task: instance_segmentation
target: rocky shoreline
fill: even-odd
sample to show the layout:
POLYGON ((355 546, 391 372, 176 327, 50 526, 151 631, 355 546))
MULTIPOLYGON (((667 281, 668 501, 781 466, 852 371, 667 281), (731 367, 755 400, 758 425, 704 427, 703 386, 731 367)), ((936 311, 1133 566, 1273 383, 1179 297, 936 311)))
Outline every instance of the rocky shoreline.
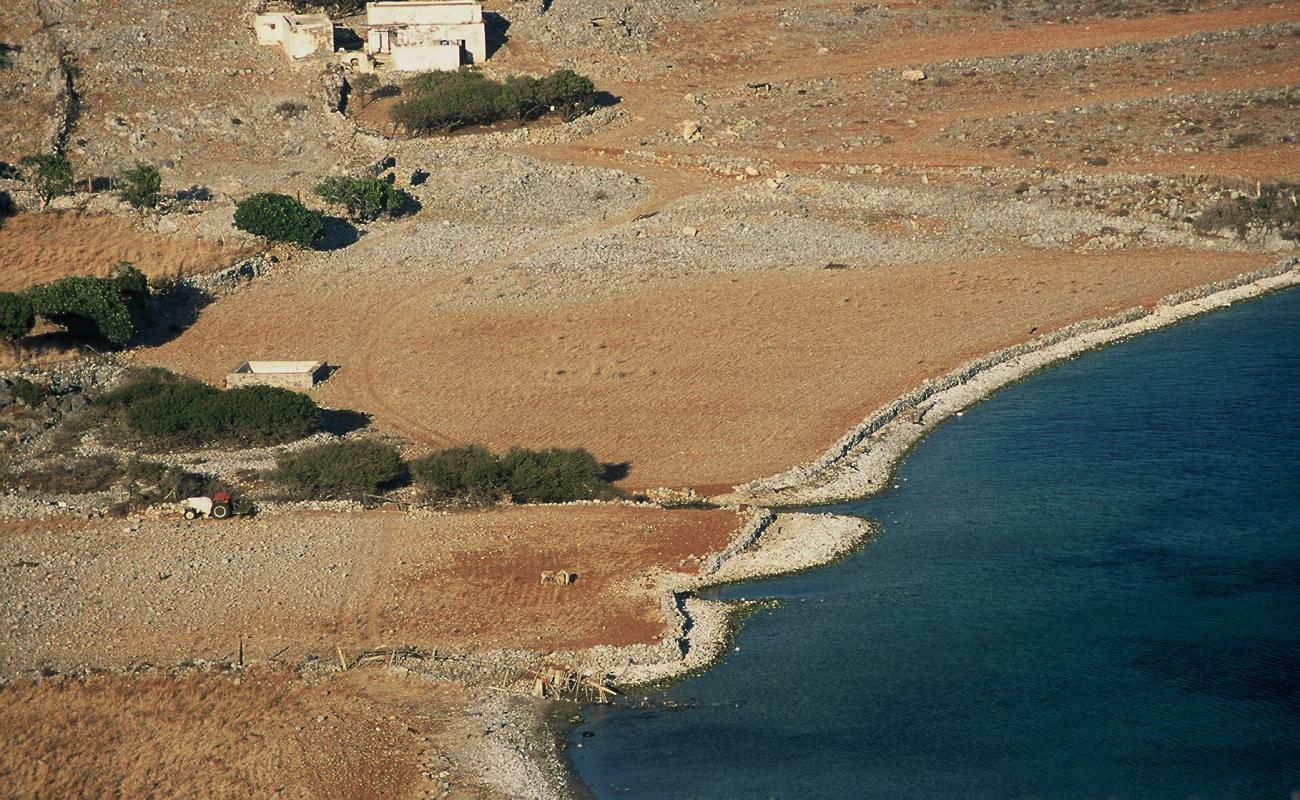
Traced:
POLYGON ((1300 259, 1289 257, 1264 268, 1229 279, 1169 295, 1150 308, 1135 307, 1108 318, 1080 322, 1024 343, 990 353, 932 380, 876 411, 817 459, 774 476, 749 482, 711 500, 720 504, 746 504, 770 507, 791 507, 833 503, 870 496, 889 486, 894 468, 919 440, 948 418, 1010 384, 1056 362, 1244 300, 1300 284, 1300 259))
MULTIPOLYGON (((734 631, 734 617, 744 606, 702 599, 696 594, 704 588, 790 573, 823 565, 852 551, 879 529, 867 520, 834 515, 775 511, 771 509, 829 503, 869 496, 888 487, 895 468, 920 439, 950 417, 1012 383, 1058 361, 1207 312, 1274 291, 1300 285, 1300 258, 1286 258, 1268 267, 1230 279, 1166 296, 1151 309, 1138 307, 1105 319, 1080 322, 1023 344, 999 350, 930 381, 875 412, 815 461, 738 487, 711 500, 717 504, 754 506, 751 516, 726 549, 705 560, 697 576, 669 575, 655 582, 671 632, 658 644, 617 648, 599 647, 572 656, 586 673, 605 676, 621 687, 674 681, 709 666, 726 651, 734 631)), ((576 796, 577 777, 556 772, 555 765, 562 757, 557 747, 546 759, 551 769, 531 770, 533 776, 549 773, 553 779, 519 788, 523 796, 543 798, 576 796)), ((550 733, 562 745, 568 726, 553 718, 550 733)))

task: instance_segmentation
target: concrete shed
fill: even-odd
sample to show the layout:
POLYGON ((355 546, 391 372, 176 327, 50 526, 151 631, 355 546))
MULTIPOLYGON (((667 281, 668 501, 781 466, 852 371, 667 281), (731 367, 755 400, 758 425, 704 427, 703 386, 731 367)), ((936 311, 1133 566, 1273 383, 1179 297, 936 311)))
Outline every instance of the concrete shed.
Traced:
POLYGON ((333 53, 334 35, 333 23, 326 14, 314 14, 269 13, 257 15, 254 20, 254 28, 259 45, 279 45, 288 57, 295 59, 305 58, 318 52, 333 53))
POLYGON ((245 361, 232 372, 226 375, 225 384, 227 388, 262 385, 293 389, 309 389, 327 377, 326 363, 322 361, 245 361))

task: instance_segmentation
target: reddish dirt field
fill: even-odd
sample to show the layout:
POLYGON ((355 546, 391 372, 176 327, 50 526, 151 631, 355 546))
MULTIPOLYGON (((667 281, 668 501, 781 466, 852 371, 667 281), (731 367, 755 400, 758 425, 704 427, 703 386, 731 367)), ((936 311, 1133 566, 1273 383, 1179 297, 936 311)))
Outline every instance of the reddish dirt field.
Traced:
POLYGON ((274 658, 293 664, 310 655, 333 661, 340 646, 350 658, 362 650, 406 644, 440 650, 533 649, 545 652, 651 641, 666 631, 659 596, 646 590, 648 578, 659 571, 695 572, 700 557, 726 546, 739 521, 732 512, 613 506, 519 507, 445 515, 392 513, 264 515, 222 523, 176 524, 174 519, 145 525, 137 535, 121 536, 119 522, 76 529, 21 530, 0 536, 0 562, 18 565, 0 593, 0 611, 8 617, 9 646, 0 651, 0 673, 51 667, 64 671, 83 664, 124 665, 235 658, 241 646, 250 662, 274 658), (576 572, 578 581, 567 587, 540 584, 542 571, 576 572), (38 592, 58 609, 44 614, 22 600, 38 592), (48 570, 70 571, 70 580, 50 581, 48 570))
MULTIPOLYGON (((331 675, 311 684, 288 672, 253 671, 240 676, 219 673, 182 675, 148 674, 132 678, 105 676, 16 682, 0 689, 0 780, 6 797, 265 797, 374 798, 411 797, 434 786, 421 776, 424 770, 442 771, 451 765, 446 751, 453 735, 464 741, 457 722, 464 693, 452 687, 402 681, 372 670, 331 675)), ((466 783, 466 775, 449 774, 455 797, 488 796, 466 783)))
POLYGON ((5 220, 0 225, 0 250, 6 254, 0 270, 0 291, 18 291, 30 285, 75 275, 107 275, 119 262, 130 261, 152 279, 192 274, 221 267, 256 251, 246 245, 154 233, 137 228, 125 219, 112 216, 90 216, 73 213, 50 212, 38 214, 24 214, 5 220))
POLYGON ((586 446, 606 461, 630 464, 626 486, 726 486, 775 472, 815 456, 872 410, 931 376, 938 375, 977 355, 1075 321, 1154 301, 1173 291, 1227 277, 1272 262, 1271 255, 1148 251, 1083 254, 1027 253, 1017 258, 854 270, 751 274, 696 280, 614 299, 430 313, 417 290, 376 300, 370 314, 358 316, 335 299, 347 290, 329 285, 288 308, 280 303, 285 288, 275 281, 254 285, 232 302, 211 308, 185 337, 147 354, 147 360, 218 382, 226 363, 284 353, 320 353, 343 366, 319 392, 322 402, 371 411, 379 425, 428 448, 475 440, 492 446, 586 446))

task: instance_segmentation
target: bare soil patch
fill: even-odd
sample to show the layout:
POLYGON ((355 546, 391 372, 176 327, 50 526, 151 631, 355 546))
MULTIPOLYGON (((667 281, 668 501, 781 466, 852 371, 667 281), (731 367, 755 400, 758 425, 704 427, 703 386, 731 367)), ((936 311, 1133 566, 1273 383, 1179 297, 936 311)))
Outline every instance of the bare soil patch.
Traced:
MULTIPOLYGON (((1081 319, 1101 316, 1273 262, 1262 232, 1250 241, 1205 239, 1190 224, 1203 205, 1296 172, 1295 85, 1300 68, 1300 3, 1171 2, 743 3, 674 0, 615 9, 590 0, 555 0, 546 10, 492 0, 511 28, 487 70, 577 68, 622 101, 600 124, 397 141, 357 133, 387 130, 382 101, 345 118, 323 59, 288 63, 277 49, 255 47, 243 7, 231 0, 183 0, 162 13, 144 0, 92 0, 70 7, 24 2, 0 13, 23 48, 0 95, 0 161, 50 146, 60 88, 59 54, 75 58, 82 114, 67 148, 80 176, 108 174, 140 157, 163 165, 167 188, 208 187, 221 204, 256 190, 306 191, 323 173, 360 170, 390 155, 424 207, 414 218, 365 226, 359 241, 335 253, 297 253, 248 286, 222 296, 173 342, 126 357, 215 381, 245 358, 326 358, 340 369, 313 393, 323 404, 372 413, 377 429, 406 437, 412 453, 456 443, 586 446, 604 460, 630 464, 626 487, 693 485, 710 493, 808 461, 879 405, 968 359, 1081 319), (907 67, 924 68, 927 81, 902 81, 907 67)), ((470 514, 284 513, 222 523, 70 521, 0 524, 0 672, 234 658, 293 662, 403 643, 480 655, 496 647, 548 651, 652 641, 665 629, 648 581, 657 570, 689 571, 733 534, 735 514, 605 506, 504 509, 470 514), (574 586, 541 586, 541 571, 577 572, 574 586)), ((408 796, 427 789, 429 765, 484 729, 455 693, 411 699, 377 669, 309 684, 274 673, 246 679, 193 675, 15 683, 0 691, 0 782, 23 793, 408 796)), ((153 277, 198 270, 231 257, 224 243, 147 235, 124 223, 48 216, 8 220, 0 290, 132 260, 153 277)), ((448 792, 480 797, 453 769, 448 792)))
POLYGON ((651 641, 666 630, 658 597, 646 593, 641 581, 654 570, 695 571, 699 558, 725 545, 739 521, 731 512, 600 506, 557 506, 437 515, 390 513, 265 515, 225 522, 168 520, 137 525, 107 521, 77 529, 13 530, 0 537, 0 618, 7 642, 0 650, 0 675, 45 667, 67 670, 82 664, 125 666, 139 663, 172 664, 192 659, 235 660, 242 642, 249 661, 277 658, 292 664, 310 655, 334 661, 336 646, 353 656, 361 649, 405 644, 447 650, 526 648, 543 652, 651 641), (571 587, 541 586, 540 572, 563 569, 579 575, 571 587))
POLYGON ((492 446, 586 446, 606 461, 630 463, 626 486, 727 485, 778 471, 814 456, 878 405, 974 356, 1069 323, 1156 300, 1167 293, 1240 273, 1271 261, 1265 254, 1124 251, 1092 254, 1034 254, 950 263, 726 276, 653 287, 614 298, 435 312, 407 303, 399 319, 392 316, 400 298, 377 301, 371 315, 346 314, 326 292, 304 297, 287 313, 279 303, 286 287, 254 287, 207 312, 187 335, 146 356, 149 361, 217 382, 223 362, 202 358, 243 337, 259 355, 274 341, 282 352, 320 353, 344 366, 320 391, 323 401, 373 412, 378 425, 430 447, 475 440, 492 446))

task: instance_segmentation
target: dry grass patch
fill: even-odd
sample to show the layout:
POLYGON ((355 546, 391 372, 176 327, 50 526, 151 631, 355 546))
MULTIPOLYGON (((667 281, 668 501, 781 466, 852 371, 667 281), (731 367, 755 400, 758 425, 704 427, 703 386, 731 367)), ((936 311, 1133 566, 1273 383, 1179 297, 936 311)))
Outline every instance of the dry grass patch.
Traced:
POLYGON ((7 219, 0 228, 0 250, 6 254, 0 270, 0 291, 17 291, 36 283, 45 283, 59 278, 80 275, 107 277, 114 266, 124 261, 132 262, 152 280, 204 272, 221 267, 254 253, 256 249, 242 243, 154 233, 137 228, 130 221, 114 216, 51 212, 39 214, 23 214, 7 219))
POLYGON ((240 677, 224 674, 114 676, 18 681, 0 690, 0 783, 9 797, 268 797, 375 798, 414 797, 423 788, 422 765, 442 766, 436 742, 447 733, 442 709, 459 710, 454 690, 423 685, 419 693, 371 670, 363 678, 348 674, 310 683, 286 672, 252 671, 240 677))

